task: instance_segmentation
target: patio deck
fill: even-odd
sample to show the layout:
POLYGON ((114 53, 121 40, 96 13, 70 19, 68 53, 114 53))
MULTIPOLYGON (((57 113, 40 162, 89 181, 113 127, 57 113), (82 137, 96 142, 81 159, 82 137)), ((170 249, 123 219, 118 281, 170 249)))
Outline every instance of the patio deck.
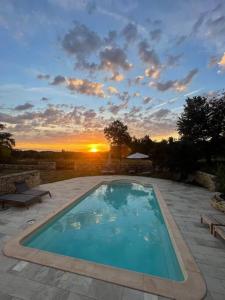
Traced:
MULTIPOLYGON (((0 256, 0 299, 15 299, 13 300, 25 299, 90 300, 163 300, 163 297, 152 295, 98 280, 27 262, 7 257, 1 251, 0 256)), ((208 228, 201 224, 199 215, 202 213, 213 213, 214 209, 210 206, 209 199, 213 194, 202 188, 166 180, 142 177, 143 182, 157 184, 183 236, 202 272, 207 284, 208 292, 206 299, 225 299, 225 244, 222 240, 214 238, 209 232, 208 228)), ((21 231, 29 226, 28 220, 39 221, 55 209, 82 192, 87 182, 94 184, 98 182, 100 177, 88 177, 76 178, 64 181, 43 185, 43 188, 52 191, 52 198, 43 198, 43 202, 31 206, 29 210, 21 208, 11 208, 4 211, 0 211, 0 245, 1 249, 7 239, 17 235, 21 231)), ((114 179, 129 178, 129 176, 110 176, 114 179)), ((132 180, 141 178, 132 176, 132 180)), ((101 176, 102 180, 107 176, 101 176)))

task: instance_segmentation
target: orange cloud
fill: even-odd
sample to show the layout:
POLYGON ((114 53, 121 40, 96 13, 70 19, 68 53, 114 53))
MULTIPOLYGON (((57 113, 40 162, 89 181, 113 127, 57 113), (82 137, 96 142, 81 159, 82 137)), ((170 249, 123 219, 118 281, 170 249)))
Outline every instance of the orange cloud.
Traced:
POLYGON ((222 68, 225 68, 225 52, 218 63, 222 68))
POLYGON ((124 80, 124 76, 122 74, 116 73, 116 75, 115 73, 111 79, 115 81, 119 82, 124 80))
POLYGON ((111 86, 110 86, 107 88, 110 94, 118 94, 119 92, 115 87, 111 86))
POLYGON ((103 84, 101 83, 96 82, 92 82, 88 80, 82 79, 70 78, 66 80, 66 81, 70 90, 75 91, 79 93, 88 95, 92 95, 104 98, 105 96, 105 94, 103 90, 103 84))
POLYGON ((160 76, 160 69, 158 68, 149 68, 145 70, 145 75, 146 77, 150 77, 154 79, 158 79, 160 76))

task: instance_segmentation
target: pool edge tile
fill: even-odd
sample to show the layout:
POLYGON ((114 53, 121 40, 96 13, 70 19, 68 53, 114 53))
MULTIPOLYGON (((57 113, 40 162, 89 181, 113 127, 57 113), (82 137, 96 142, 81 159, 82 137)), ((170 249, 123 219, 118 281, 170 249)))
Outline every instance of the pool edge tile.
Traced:
POLYGON ((151 179, 146 183, 147 179, 138 178, 138 180, 131 177, 118 176, 114 177, 110 176, 110 178, 101 177, 94 182, 87 183, 87 188, 83 189, 77 193, 75 198, 56 209, 42 221, 29 227, 16 237, 6 242, 3 251, 6 256, 14 257, 23 260, 59 269, 66 271, 83 275, 135 289, 146 292, 175 299, 202 299, 206 292, 206 285, 201 275, 201 273, 174 220, 169 210, 156 185, 152 184, 151 179), (46 252, 22 246, 21 243, 25 238, 47 222, 58 213, 67 208, 85 194, 102 183, 115 180, 121 180, 125 179, 145 185, 150 183, 153 187, 155 192, 165 221, 176 253, 186 278, 184 282, 177 282, 163 279, 135 272, 103 265, 88 262, 46 252), (194 298, 189 298, 191 294, 194 298))

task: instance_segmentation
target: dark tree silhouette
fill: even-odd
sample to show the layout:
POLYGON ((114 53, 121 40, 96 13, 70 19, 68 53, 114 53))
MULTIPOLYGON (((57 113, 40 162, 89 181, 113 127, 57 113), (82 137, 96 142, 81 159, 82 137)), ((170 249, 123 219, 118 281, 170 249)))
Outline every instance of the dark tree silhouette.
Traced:
POLYGON ((114 120, 109 126, 104 128, 104 133, 108 141, 112 144, 120 146, 123 144, 129 144, 131 138, 128 132, 128 127, 118 120, 114 120))
MULTIPOLYGON (((11 149, 15 146, 15 140, 12 136, 12 134, 6 132, 0 132, 0 147, 5 147, 11 149)), ((6 127, 2 124, 0 124, 0 130, 3 131, 5 128, 6 127)))
POLYGON ((121 147, 123 144, 128 145, 130 144, 131 138, 128 131, 128 127, 118 120, 115 120, 107 127, 104 128, 104 132, 106 139, 112 144, 110 145, 115 145, 119 147, 119 157, 121 161, 121 147))
POLYGON ((133 137, 129 145, 132 150, 132 152, 140 152, 146 154, 150 154, 153 148, 154 144, 154 142, 150 139, 151 138, 147 135, 142 138, 139 138, 133 137))
POLYGON ((199 96, 187 99, 185 107, 183 112, 178 120, 177 125, 178 131, 181 136, 181 140, 188 140, 194 143, 197 143, 200 150, 203 155, 206 159, 208 163, 211 163, 211 158, 213 154, 219 156, 223 153, 225 146, 225 97, 224 93, 217 93, 217 95, 210 99, 203 97, 199 96))
POLYGON ((208 124, 209 122, 209 127, 208 129, 211 140, 216 141, 220 140, 221 138, 225 138, 225 95, 223 92, 222 94, 217 96, 213 98, 209 101, 210 110, 209 119, 208 124))
POLYGON ((179 118, 177 123, 178 131, 182 139, 188 139, 194 142, 204 141, 219 140, 222 138, 225 138, 225 93, 217 94, 217 95, 211 99, 204 97, 199 96, 187 99, 184 111, 179 118))
POLYGON ((187 97, 186 104, 184 107, 184 111, 179 118, 177 124, 178 132, 182 139, 189 140, 193 142, 206 141, 209 139, 209 123, 210 107, 206 97, 196 96, 198 97, 188 98, 187 97))

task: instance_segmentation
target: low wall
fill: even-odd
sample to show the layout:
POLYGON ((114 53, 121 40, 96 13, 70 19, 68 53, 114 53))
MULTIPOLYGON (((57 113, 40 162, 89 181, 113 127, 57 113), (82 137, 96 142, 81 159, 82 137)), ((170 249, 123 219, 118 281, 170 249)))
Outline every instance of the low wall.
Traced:
POLYGON ((208 190, 213 192, 216 191, 216 176, 201 171, 197 171, 194 176, 194 181, 200 185, 208 189, 208 190))
MULTIPOLYGON (((117 160, 116 161, 112 161, 110 164, 110 169, 114 169, 117 174, 125 174, 129 173, 130 170, 134 170, 139 173, 149 171, 153 170, 152 169, 152 162, 149 160, 121 160, 122 161, 117 160)), ((86 162, 88 163, 82 162, 75 162, 74 165, 74 170, 79 171, 100 172, 106 168, 107 168, 107 162, 97 163, 92 163, 86 162)))
POLYGON ((8 193, 12 193, 15 192, 15 187, 14 182, 19 181, 25 180, 29 187, 34 187, 40 184, 40 175, 39 171, 35 170, 31 171, 30 171, 18 173, 13 173, 8 175, 0 176, 0 194, 8 193))
POLYGON ((0 164, 0 169, 18 170, 20 171, 21 170, 55 170, 56 168, 56 163, 54 162, 38 162, 38 164, 0 164))

